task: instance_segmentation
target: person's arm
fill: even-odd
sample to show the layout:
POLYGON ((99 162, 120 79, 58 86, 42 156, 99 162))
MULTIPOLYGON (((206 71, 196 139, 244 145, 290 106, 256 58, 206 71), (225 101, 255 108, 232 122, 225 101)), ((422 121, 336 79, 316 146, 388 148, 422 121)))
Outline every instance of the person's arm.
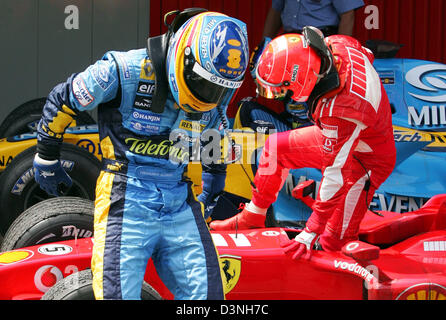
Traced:
POLYGON ((364 0, 351 0, 347 1, 343 0, 331 0, 333 6, 338 14, 339 18, 338 30, 338 34, 341 34, 345 35, 352 36, 355 20, 355 11, 360 8, 364 6, 364 0))
POLYGON ((109 101, 116 96, 117 90, 119 85, 116 64, 112 61, 106 61, 102 60, 91 66, 84 72, 70 76, 67 81, 56 86, 49 94, 43 109, 42 116, 37 129, 37 150, 34 158, 33 165, 35 172, 35 179, 42 189, 49 194, 56 196, 62 195, 71 185, 72 181, 61 165, 60 158, 60 151, 65 131, 72 121, 75 116, 81 111, 89 110, 95 107, 100 103, 109 101))
POLYGON ((48 160, 58 159, 60 146, 62 142, 64 133, 66 129, 70 124, 75 116, 81 111, 91 110, 100 104, 112 100, 116 95, 119 83, 115 61, 111 60, 100 60, 89 67, 83 72, 71 76, 64 82, 57 85, 49 94, 43 109, 42 116, 37 129, 37 150, 40 156, 48 160))
POLYGON ((204 206, 204 218, 207 219, 210 217, 218 201, 219 196, 222 194, 225 186, 226 175, 226 171, 227 167, 226 164, 202 164, 202 192, 197 198, 204 206))
POLYGON ((350 10, 340 15, 340 20, 338 28, 338 34, 352 36, 353 32, 354 25, 355 19, 355 10, 350 10))
POLYGON ((281 17, 281 13, 273 8, 270 8, 270 9, 267 15, 264 26, 263 37, 274 38, 281 27, 282 26, 281 17))
POLYGON ((202 173, 202 193, 197 198, 204 206, 204 218, 208 219, 211 215, 218 201, 219 196, 223 193, 225 185, 227 164, 220 162, 221 158, 217 151, 220 150, 221 143, 221 139, 226 139, 224 131, 227 128, 221 123, 223 122, 228 123, 226 112, 227 107, 223 106, 217 106, 222 111, 213 110, 209 112, 211 117, 209 123, 202 133, 202 136, 200 140, 200 145, 202 173), (212 150, 212 154, 208 153, 212 150), (209 133, 205 131, 210 130, 209 133))

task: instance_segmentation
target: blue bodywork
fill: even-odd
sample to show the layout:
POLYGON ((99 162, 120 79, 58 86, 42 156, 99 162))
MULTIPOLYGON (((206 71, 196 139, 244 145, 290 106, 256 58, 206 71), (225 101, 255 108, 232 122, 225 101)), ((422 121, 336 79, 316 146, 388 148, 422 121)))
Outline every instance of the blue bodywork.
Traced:
MULTIPOLYGON (((374 66, 380 77, 389 98, 392 108, 394 132, 397 151, 397 160, 395 168, 390 177, 382 184, 373 197, 371 205, 371 209, 391 211, 402 213, 415 210, 422 206, 428 199, 437 194, 446 193, 446 65, 428 61, 405 59, 375 59, 374 66)), ((291 171, 283 188, 280 192, 277 200, 273 205, 275 223, 279 225, 285 225, 290 221, 306 221, 311 213, 310 209, 300 201, 295 199, 291 195, 291 191, 299 182, 312 179, 319 183, 322 173, 317 169, 305 168, 291 171)), ((316 191, 319 186, 317 182, 316 191)))

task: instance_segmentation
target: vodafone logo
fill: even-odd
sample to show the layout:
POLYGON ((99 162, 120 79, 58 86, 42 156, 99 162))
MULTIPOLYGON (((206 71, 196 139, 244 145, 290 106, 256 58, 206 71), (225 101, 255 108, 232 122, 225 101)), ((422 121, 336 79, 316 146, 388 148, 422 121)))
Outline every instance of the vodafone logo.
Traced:
POLYGON ((42 292, 44 293, 48 291, 50 287, 54 285, 59 280, 63 279, 63 275, 61 271, 57 267, 50 265, 44 265, 36 271, 34 278, 34 283, 37 289, 42 292))
POLYGON ((414 97, 424 101, 435 103, 441 102, 442 103, 446 102, 446 65, 438 64, 427 64, 416 67, 412 69, 406 73, 406 81, 411 85, 416 88, 420 90, 427 91, 431 93, 430 95, 417 94, 409 91, 409 94, 414 97))
MULTIPOLYGON (((43 293, 45 293, 54 285, 60 280, 69 275, 74 274, 76 275, 79 271, 78 267, 74 265, 69 265, 65 266, 62 270, 59 265, 59 267, 52 265, 44 265, 39 268, 36 272, 34 276, 34 284, 37 289, 43 293)), ((78 278, 73 278, 72 278, 74 282, 78 278)))
POLYGON ((351 242, 353 243, 349 243, 346 247, 347 252, 348 251, 352 251, 358 248, 359 247, 359 243, 355 242, 351 242))

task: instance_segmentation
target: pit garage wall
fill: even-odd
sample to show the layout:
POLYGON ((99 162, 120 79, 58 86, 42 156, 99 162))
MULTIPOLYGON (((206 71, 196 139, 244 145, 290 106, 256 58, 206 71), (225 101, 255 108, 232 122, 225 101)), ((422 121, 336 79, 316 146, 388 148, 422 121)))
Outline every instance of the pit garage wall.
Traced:
MULTIPOLYGON (((364 44, 367 39, 381 39, 404 45, 396 57, 428 60, 446 63, 446 1, 442 0, 364 0, 365 6, 356 11, 356 20, 354 32, 354 36, 364 44)), ((261 41, 265 17, 271 4, 271 0, 151 0, 150 5, 151 16, 150 23, 150 35, 157 35, 166 31, 163 21, 163 15, 172 10, 193 7, 199 7, 221 12, 240 19, 247 23, 250 49, 254 49, 257 43, 261 41)), ((255 86, 249 74, 234 101, 238 101, 243 97, 255 95, 255 86)), ((232 117, 236 111, 235 104, 231 104, 228 114, 232 117)))
POLYGON ((98 59, 108 50, 128 50, 145 46, 149 32, 150 0, 0 0, 0 39, 1 43, 0 58, 0 122, 16 107, 30 100, 47 96, 50 90, 58 83, 66 80, 72 73, 81 71, 98 59), (70 17, 75 18, 73 8, 78 10, 78 25, 70 17))

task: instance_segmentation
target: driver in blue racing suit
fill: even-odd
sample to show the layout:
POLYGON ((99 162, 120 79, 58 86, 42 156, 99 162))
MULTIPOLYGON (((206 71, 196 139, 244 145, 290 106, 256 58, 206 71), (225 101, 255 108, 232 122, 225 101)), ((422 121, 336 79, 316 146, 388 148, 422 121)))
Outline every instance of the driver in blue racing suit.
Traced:
POLYGON ((36 180, 44 190, 53 195, 61 195, 61 186, 71 186, 71 180, 60 165, 60 148, 65 130, 78 112, 98 108, 98 121, 103 166, 97 181, 94 220, 94 243, 92 260, 93 286, 96 299, 140 299, 142 283, 148 260, 152 258, 158 274, 176 299, 224 299, 218 256, 205 220, 224 186, 226 171, 225 163, 203 163, 203 191, 197 199, 192 190, 192 183, 185 178, 185 169, 204 130, 214 130, 221 135, 227 106, 242 83, 249 58, 246 26, 243 22, 219 13, 193 8, 177 14, 166 34, 148 39, 148 48, 123 52, 110 52, 83 72, 71 76, 67 81, 56 86, 49 94, 38 129, 38 144, 34 162, 36 180))

